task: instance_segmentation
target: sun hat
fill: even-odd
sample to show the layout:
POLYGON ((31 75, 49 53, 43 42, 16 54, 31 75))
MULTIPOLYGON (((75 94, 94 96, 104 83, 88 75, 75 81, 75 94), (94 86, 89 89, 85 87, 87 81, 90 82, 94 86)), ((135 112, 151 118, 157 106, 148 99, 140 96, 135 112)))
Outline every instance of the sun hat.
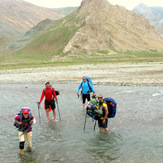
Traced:
POLYGON ((48 83, 51 84, 49 83, 51 82, 47 81, 46 80, 45 85, 48 83))

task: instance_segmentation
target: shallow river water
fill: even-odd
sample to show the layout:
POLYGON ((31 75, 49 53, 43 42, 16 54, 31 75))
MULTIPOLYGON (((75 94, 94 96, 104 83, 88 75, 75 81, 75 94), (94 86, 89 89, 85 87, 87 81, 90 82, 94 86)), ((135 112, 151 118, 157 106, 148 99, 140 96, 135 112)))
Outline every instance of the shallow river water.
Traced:
POLYGON ((163 162, 163 87, 143 87, 115 86, 104 86, 94 85, 97 94, 101 93, 106 97, 112 97, 117 103, 117 113, 115 118, 109 119, 108 126, 110 130, 109 133, 99 133, 98 126, 97 124, 94 132, 94 123, 91 118, 87 117, 85 133, 83 129, 85 118, 85 111, 81 107, 81 100, 77 97, 76 92, 78 85, 76 84, 58 84, 54 85, 55 89, 60 91, 59 100, 59 107, 62 120, 60 123, 57 112, 57 122, 52 121, 52 113, 50 113, 51 121, 47 124, 45 112, 43 108, 43 102, 41 105, 41 124, 39 123, 38 110, 36 103, 39 99, 44 85, 40 85, 36 84, 32 85, 28 84, 0 84, 0 127, 0 163, 46 163, 77 163, 106 163, 110 162, 139 163, 148 163, 163 162), (35 117, 37 122, 33 126, 33 135, 32 139, 33 145, 33 151, 29 153, 25 148, 25 155, 20 158, 19 153, 18 131, 13 125, 13 118, 22 106, 28 106, 32 108, 32 112, 35 117))

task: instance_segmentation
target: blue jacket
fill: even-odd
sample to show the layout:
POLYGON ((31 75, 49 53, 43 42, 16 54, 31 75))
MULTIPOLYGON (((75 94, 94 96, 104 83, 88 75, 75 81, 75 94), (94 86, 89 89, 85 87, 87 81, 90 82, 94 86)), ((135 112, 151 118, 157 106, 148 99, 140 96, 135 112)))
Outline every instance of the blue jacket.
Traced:
POLYGON ((93 93, 95 93, 94 89, 91 83, 89 83, 88 81, 82 82, 80 84, 78 88, 77 93, 79 93, 80 88, 82 88, 82 94, 90 94, 90 92, 89 92, 89 86, 90 86, 90 87, 93 93), (89 85, 88 85, 89 84, 89 85))

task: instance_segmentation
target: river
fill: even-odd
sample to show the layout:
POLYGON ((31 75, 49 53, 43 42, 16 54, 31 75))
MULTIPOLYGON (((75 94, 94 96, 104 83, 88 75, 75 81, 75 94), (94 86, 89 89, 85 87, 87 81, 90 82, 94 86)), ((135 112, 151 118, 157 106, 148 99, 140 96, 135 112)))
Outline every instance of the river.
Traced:
POLYGON ((39 123, 38 110, 36 103, 39 99, 44 85, 38 84, 0 84, 0 121, 1 125, 0 134, 0 162, 5 163, 47 163, 77 163, 106 163, 111 162, 138 163, 148 163, 163 162, 163 86, 153 87, 137 86, 133 87, 127 86, 117 86, 95 85, 94 88, 97 94, 101 93, 106 97, 112 97, 117 103, 117 113, 115 118, 109 119, 108 126, 110 130, 109 133, 99 133, 98 126, 97 124, 94 132, 94 122, 91 118, 87 117, 87 119, 85 131, 83 130, 85 118, 85 111, 81 107, 81 99, 77 97, 76 92, 78 84, 55 84, 54 88, 60 91, 60 95, 58 97, 62 122, 59 121, 57 109, 57 117, 58 121, 54 123, 52 113, 50 113, 51 121, 47 124, 45 112, 43 108, 43 102, 41 105, 41 124, 39 123), (33 145, 33 152, 28 152, 25 147, 25 155, 20 157, 19 152, 18 131, 13 125, 13 118, 23 105, 31 107, 33 115, 35 116, 37 122, 33 126, 33 135, 32 139, 33 145))

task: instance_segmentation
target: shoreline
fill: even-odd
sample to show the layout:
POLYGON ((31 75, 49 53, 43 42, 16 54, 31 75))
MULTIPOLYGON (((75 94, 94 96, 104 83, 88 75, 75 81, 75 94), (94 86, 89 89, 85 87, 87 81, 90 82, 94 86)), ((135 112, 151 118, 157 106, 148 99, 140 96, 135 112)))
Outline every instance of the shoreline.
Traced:
POLYGON ((0 70, 0 84, 41 84, 46 81, 50 81, 52 83, 72 83, 76 84, 81 82, 83 76, 88 76, 92 78, 93 84, 97 84, 121 86, 163 86, 163 62, 150 62, 146 63, 124 63, 102 64, 80 65, 72 65, 64 67, 60 66, 56 67, 34 68, 21 69, 7 70, 0 70))

